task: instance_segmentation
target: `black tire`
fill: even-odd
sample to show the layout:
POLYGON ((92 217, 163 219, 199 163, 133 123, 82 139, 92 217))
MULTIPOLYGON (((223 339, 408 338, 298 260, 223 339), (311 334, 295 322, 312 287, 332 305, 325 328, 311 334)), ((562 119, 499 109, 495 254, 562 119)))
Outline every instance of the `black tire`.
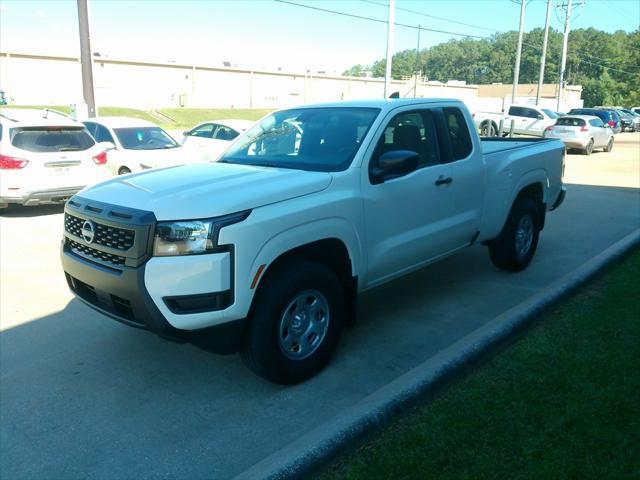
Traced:
POLYGON ((529 265, 535 253, 538 243, 540 227, 540 212, 536 203, 531 198, 523 197, 516 200, 504 226, 499 236, 488 243, 490 257, 494 265, 499 268, 510 271, 522 271, 529 265), (531 226, 531 237, 526 250, 523 248, 522 239, 519 235, 519 228, 526 227, 528 221, 531 226))
POLYGON ((613 147, 614 139, 615 138, 611 137, 608 143, 604 148, 604 152, 611 152, 613 147))
POLYGON ((594 140, 592 139, 591 138, 589 142, 583 151, 584 154, 587 155, 591 155, 592 151, 593 153, 594 140))
POLYGON ((123 175, 131 173, 131 171, 128 167, 124 166, 121 166, 118 171, 118 175, 123 175))
MULTIPOLYGON (((248 327, 241 350, 241 355, 246 365, 256 374, 273 382, 283 384, 294 384, 312 377, 327 365, 341 334, 345 313, 345 299, 342 285, 333 271, 321 264, 305 261, 286 264, 269 273, 262 281, 253 304, 248 327), (315 338, 317 342, 314 347, 308 347, 308 356, 291 358, 302 353, 303 336, 308 340, 308 335, 312 314, 304 315, 304 321, 308 322, 305 333, 300 335, 299 352, 295 351, 295 340, 290 350, 285 348, 286 341, 283 337, 290 327, 283 327, 287 318, 292 318, 291 311, 298 311, 296 306, 292 307, 294 300, 319 293, 328 311, 324 317, 327 324, 323 335, 318 334, 315 338)), ((299 330, 305 330, 304 324, 299 330)))
POLYGON ((497 136, 497 129, 493 124, 491 121, 486 121, 482 123, 481 128, 481 135, 485 137, 493 137, 497 136))

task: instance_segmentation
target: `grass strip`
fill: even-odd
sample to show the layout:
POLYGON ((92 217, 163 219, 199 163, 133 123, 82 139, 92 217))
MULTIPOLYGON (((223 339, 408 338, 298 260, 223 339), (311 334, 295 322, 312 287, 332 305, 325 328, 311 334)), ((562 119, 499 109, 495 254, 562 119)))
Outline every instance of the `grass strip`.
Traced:
POLYGON ((339 462, 324 475, 322 479, 482 479, 486 478, 533 479, 545 478, 604 479, 640 478, 640 252, 636 251, 621 264, 598 279, 551 313, 527 335, 485 364, 475 373, 451 388, 442 396, 398 421, 379 436, 339 462))

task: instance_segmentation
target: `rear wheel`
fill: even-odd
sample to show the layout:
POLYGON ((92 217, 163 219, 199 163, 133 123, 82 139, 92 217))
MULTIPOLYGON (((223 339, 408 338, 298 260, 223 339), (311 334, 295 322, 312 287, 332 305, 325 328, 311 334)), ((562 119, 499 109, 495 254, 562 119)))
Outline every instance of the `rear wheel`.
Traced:
POLYGON ((538 206, 531 198, 524 197, 517 199, 499 236, 488 244, 490 257, 496 267, 511 271, 520 271, 525 269, 531 261, 537 247, 539 236, 540 222, 538 206))
POLYGON ((128 167, 122 166, 124 167, 120 167, 120 168, 118 171, 118 175, 123 175, 131 173, 131 171, 128 167))
POLYGON ((493 137, 497 135, 497 130, 491 121, 486 121, 482 124, 481 129, 481 135, 485 137, 493 137))
POLYGON ((312 377, 328 363, 338 341, 344 321, 345 301, 341 283, 335 274, 324 265, 312 262, 303 261, 283 265, 263 279, 263 284, 256 296, 248 329, 241 352, 245 364, 257 374, 273 382, 284 384, 294 384, 312 377))
POLYGON ((584 154, 587 155, 591 155, 591 154, 593 151, 594 144, 594 140, 592 139, 591 138, 589 142, 583 151, 584 154))
POLYGON ((608 142, 604 149, 604 152, 611 152, 613 147, 614 140, 613 137, 611 137, 608 142))

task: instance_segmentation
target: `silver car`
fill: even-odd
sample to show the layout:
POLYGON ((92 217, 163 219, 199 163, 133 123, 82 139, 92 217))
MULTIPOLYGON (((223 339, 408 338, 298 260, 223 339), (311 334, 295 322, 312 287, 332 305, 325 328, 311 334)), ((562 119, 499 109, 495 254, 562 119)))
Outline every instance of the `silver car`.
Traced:
POLYGON ((605 125, 601 119, 595 116, 581 115, 568 115, 558 119, 554 125, 546 128, 544 138, 553 138, 562 140, 568 149, 577 149, 589 156, 595 148, 601 148, 606 152, 611 152, 614 140, 614 131, 607 125, 605 125))

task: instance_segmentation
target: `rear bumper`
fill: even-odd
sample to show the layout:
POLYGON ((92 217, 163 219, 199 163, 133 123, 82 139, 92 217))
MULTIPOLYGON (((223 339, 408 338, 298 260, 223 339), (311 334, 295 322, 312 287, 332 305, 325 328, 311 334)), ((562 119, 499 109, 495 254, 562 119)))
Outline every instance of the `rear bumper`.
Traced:
POLYGON ((17 204, 27 206, 33 206, 47 204, 60 204, 65 202, 72 196, 79 192, 85 186, 76 186, 57 189, 50 189, 38 191, 15 191, 15 193, 9 190, 3 190, 0 196, 0 203, 17 204))

